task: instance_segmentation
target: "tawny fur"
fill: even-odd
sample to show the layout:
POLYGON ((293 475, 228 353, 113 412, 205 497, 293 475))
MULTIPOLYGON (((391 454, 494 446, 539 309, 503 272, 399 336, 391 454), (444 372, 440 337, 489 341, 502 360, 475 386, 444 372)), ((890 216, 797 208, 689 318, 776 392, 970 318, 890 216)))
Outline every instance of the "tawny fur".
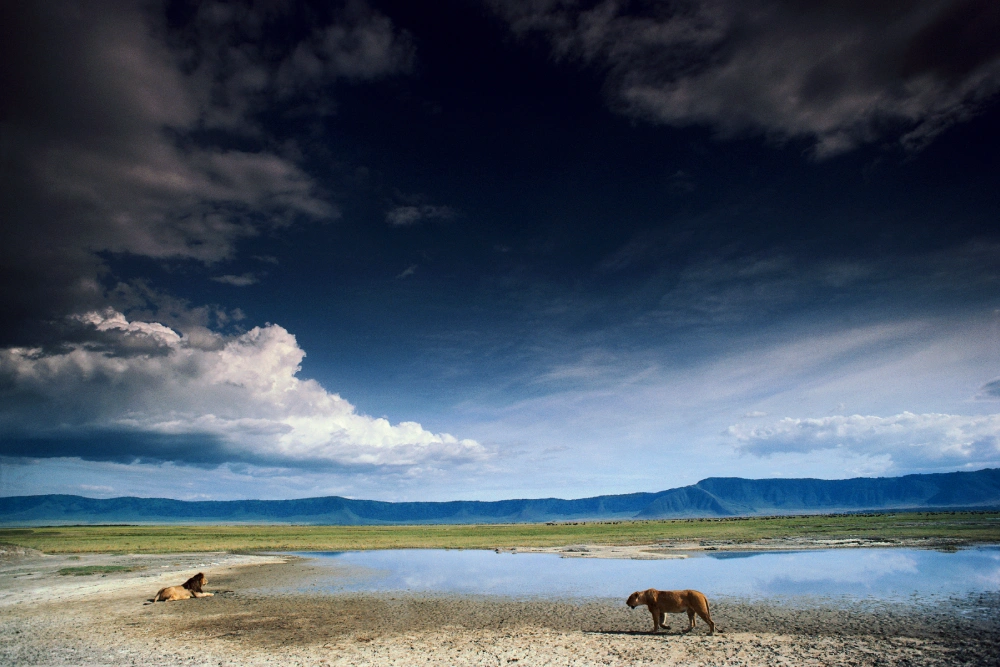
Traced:
POLYGON ((198 573, 183 584, 178 586, 165 587, 158 592, 151 602, 181 600, 193 598, 209 597, 215 594, 203 591, 203 586, 207 583, 207 579, 203 573, 198 573))
POLYGON ((697 590, 661 591, 654 589, 649 589, 644 591, 637 591, 631 594, 627 600, 626 604, 633 609, 639 605, 646 605, 653 618, 653 633, 657 632, 660 628, 667 629, 665 622, 665 613, 679 613, 686 612, 689 619, 689 626, 684 632, 694 629, 696 624, 695 615, 699 616, 709 625, 711 635, 715 630, 715 625, 711 618, 708 601, 706 597, 697 590))

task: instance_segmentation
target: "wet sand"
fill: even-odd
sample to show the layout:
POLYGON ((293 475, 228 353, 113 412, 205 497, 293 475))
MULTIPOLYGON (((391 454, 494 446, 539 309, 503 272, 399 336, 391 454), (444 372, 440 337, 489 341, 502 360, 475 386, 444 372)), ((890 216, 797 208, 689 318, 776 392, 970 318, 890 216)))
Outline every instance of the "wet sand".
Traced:
POLYGON ((525 665, 1000 665, 1000 595, 993 593, 931 604, 838 603, 820 598, 788 604, 732 599, 712 600, 712 615, 720 631, 711 636, 702 622, 692 633, 680 633, 687 616, 671 616, 669 632, 650 635, 651 620, 646 609, 629 610, 621 600, 517 599, 465 596, 282 593, 291 588, 305 588, 318 571, 329 577, 329 568, 313 566, 306 560, 220 554, 183 554, 162 556, 23 557, 0 563, 0 664, 11 665, 525 665), (206 571, 214 597, 170 603, 144 604, 161 586, 177 584, 198 570, 206 571), (76 577, 57 575, 58 569, 93 564, 127 565, 138 568, 131 572, 76 577))

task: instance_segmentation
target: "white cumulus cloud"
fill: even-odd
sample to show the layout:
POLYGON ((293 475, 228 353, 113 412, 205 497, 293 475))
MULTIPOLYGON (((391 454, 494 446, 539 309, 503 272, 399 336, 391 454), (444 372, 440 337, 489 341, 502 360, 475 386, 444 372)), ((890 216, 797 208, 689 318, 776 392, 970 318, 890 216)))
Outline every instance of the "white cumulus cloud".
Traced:
POLYGON ((416 422, 391 423, 386 419, 359 414, 353 405, 313 380, 298 377, 305 354, 292 334, 273 323, 230 338, 217 335, 213 344, 192 340, 158 323, 129 322, 120 312, 109 311, 82 315, 76 319, 91 340, 65 345, 56 351, 10 347, 0 352, 0 453, 18 456, 78 456, 95 459, 147 459, 202 463, 243 462, 285 466, 443 466, 485 460, 490 453, 476 441, 428 431, 416 422))

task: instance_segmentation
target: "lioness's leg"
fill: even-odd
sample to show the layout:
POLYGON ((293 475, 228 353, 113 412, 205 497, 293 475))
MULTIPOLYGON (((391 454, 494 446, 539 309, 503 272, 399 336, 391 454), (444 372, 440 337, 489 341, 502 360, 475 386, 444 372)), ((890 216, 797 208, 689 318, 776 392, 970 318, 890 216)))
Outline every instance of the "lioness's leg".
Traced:
POLYGON ((706 622, 710 629, 710 634, 714 634, 715 629, 715 625, 711 618, 709 609, 706 600, 706 605, 704 610, 700 609, 697 610, 698 615, 706 622))
POLYGON ((695 628, 696 624, 695 615, 695 611, 689 607, 687 609, 687 613, 689 620, 689 626, 687 630, 689 631, 695 628))
POLYGON ((715 630, 715 625, 708 614, 702 614, 699 610, 699 614, 709 627, 710 629, 710 634, 714 634, 715 630))
POLYGON ((668 627, 665 622, 666 618, 666 613, 662 611, 661 611, 659 615, 659 619, 660 627, 664 629, 669 629, 669 625, 668 627))
POLYGON ((659 627, 660 613, 656 608, 651 605, 648 608, 652 616, 653 620, 653 628, 652 632, 656 633, 659 627))

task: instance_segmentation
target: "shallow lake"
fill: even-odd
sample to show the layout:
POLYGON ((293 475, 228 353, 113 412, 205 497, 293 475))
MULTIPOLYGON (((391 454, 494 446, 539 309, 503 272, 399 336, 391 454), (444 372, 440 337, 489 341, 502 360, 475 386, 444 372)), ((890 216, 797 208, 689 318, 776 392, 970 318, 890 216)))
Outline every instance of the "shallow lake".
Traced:
POLYGON ((793 552, 724 552, 667 560, 637 560, 562 558, 556 554, 510 553, 476 550, 397 550, 298 554, 330 569, 330 576, 315 579, 307 590, 335 592, 400 592, 445 594, 481 593, 517 597, 538 595, 585 598, 624 598, 633 590, 649 588, 671 589, 694 588, 711 597, 785 598, 822 596, 852 599, 913 600, 1000 591, 1000 546, 987 546, 948 552, 910 549, 839 549, 793 552))

